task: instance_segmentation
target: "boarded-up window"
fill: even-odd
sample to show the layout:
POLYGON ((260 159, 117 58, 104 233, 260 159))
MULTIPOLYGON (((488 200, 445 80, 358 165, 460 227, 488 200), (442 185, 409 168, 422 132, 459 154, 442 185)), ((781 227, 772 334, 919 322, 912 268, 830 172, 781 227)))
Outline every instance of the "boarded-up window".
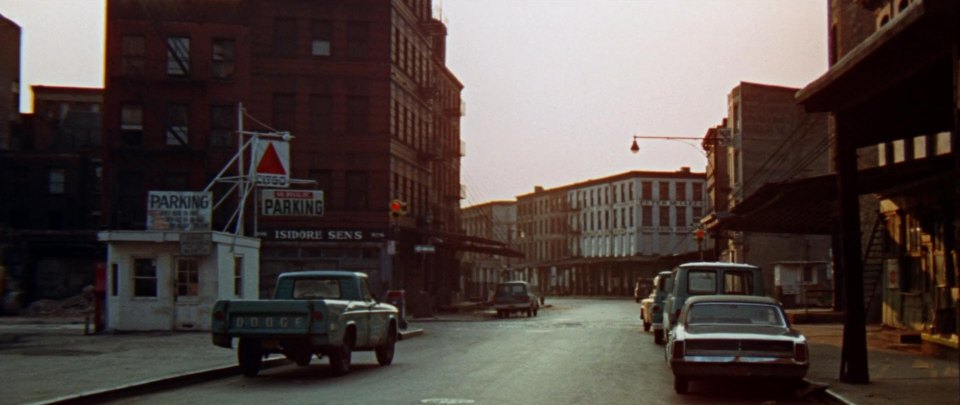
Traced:
POLYGON ((186 105, 182 104, 170 104, 167 109, 166 130, 166 145, 171 146, 187 146, 189 141, 188 120, 188 110, 186 105))
POLYGON ((167 40, 167 73, 169 76, 182 77, 189 76, 190 72, 190 39, 186 37, 169 37, 167 40))
POLYGON ((135 104, 124 104, 121 108, 121 136, 125 146, 142 146, 143 142, 143 109, 141 105, 135 104))
POLYGON ((315 56, 329 56, 332 54, 331 47, 333 35, 333 25, 331 21, 323 20, 315 20, 311 22, 311 32, 312 36, 311 49, 311 54, 315 56))
POLYGON ((367 132, 369 127, 369 98, 362 96, 352 96, 347 98, 347 132, 354 134, 362 134, 367 132))
POLYGON ((279 130, 292 131, 294 130, 295 113, 295 96, 292 94, 275 94, 273 97, 273 127, 279 130))
POLYGON ((316 135, 329 135, 333 130, 333 98, 329 95, 312 95, 310 102, 310 130, 316 135))
POLYGON ((354 21, 348 23, 348 50, 350 58, 362 58, 368 56, 369 50, 369 44, 368 40, 369 30, 369 23, 354 21))

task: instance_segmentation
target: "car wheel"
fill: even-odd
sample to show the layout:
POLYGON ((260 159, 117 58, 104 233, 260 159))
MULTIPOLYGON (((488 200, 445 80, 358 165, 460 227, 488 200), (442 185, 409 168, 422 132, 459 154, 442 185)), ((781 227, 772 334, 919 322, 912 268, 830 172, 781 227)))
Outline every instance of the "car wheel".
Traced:
POLYGON ((375 352, 378 363, 382 366, 387 366, 391 364, 394 357, 396 338, 396 331, 391 328, 389 334, 388 332, 387 341, 381 346, 376 348, 375 352))
POLYGON ((257 376, 261 368, 263 355, 260 340, 249 338, 240 338, 237 354, 239 367, 245 377, 253 377, 257 376))
POLYGON ((528 318, 533 316, 533 310, 528 308, 526 311, 526 314, 528 318))
POLYGON ((651 327, 651 323, 645 322, 643 322, 643 329, 645 332, 649 331, 651 327))
POLYGON ((654 330, 653 335, 654 333, 654 338, 655 344, 664 344, 664 334, 662 329, 657 329, 659 330, 654 330))
POLYGON ((352 354, 349 345, 343 344, 330 354, 330 367, 335 375, 340 376, 347 374, 349 372, 352 354))
POLYGON ((674 389, 677 394, 687 394, 689 389, 689 380, 685 377, 675 376, 674 383, 674 389))

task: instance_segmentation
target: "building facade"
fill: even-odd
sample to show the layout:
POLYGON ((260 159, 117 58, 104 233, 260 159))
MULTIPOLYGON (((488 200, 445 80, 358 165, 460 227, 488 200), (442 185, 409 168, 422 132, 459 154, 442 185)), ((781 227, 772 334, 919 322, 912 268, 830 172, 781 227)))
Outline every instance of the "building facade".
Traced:
POLYGON ((0 180, 0 263, 7 269, 10 282, 7 291, 17 296, 11 300, 16 308, 38 299, 60 299, 79 294, 84 286, 94 284, 94 270, 106 251, 95 237, 100 224, 101 173, 100 146, 101 109, 103 93, 102 89, 38 86, 33 86, 33 114, 24 114, 11 149, 0 151, 0 171, 5 174, 0 180))
MULTIPOLYGON (((515 270, 514 264, 518 262, 518 258, 502 255, 478 252, 467 252, 462 255, 463 291, 468 299, 480 301, 489 301, 497 283, 517 279, 526 279, 523 275, 511 273, 515 270)), ((462 209, 462 221, 465 234, 501 242, 509 247, 514 247, 518 237, 517 214, 517 203, 513 201, 495 201, 468 207, 462 209)))
POLYGON ((631 295, 637 279, 650 281, 659 271, 671 268, 678 262, 700 259, 710 244, 705 240, 697 240, 697 230, 706 205, 706 181, 704 173, 692 172, 686 167, 676 172, 635 171, 550 189, 535 188, 534 193, 517 196, 518 249, 525 254, 525 259, 516 265, 529 279, 536 280, 544 291, 553 294, 631 295))
MULTIPOLYGON (((104 109, 105 159, 111 165, 105 173, 104 223, 111 229, 144 229, 147 191, 154 190, 203 190, 238 151, 237 130, 290 133, 289 174, 296 188, 323 191, 323 215, 302 216, 252 212, 253 203, 247 204, 243 229, 262 239, 260 296, 268 296, 278 273, 304 269, 340 269, 367 272, 377 295, 391 288, 427 292, 441 298, 458 288, 456 249, 439 242, 438 235, 459 233, 461 84, 445 65, 446 27, 432 16, 430 0, 305 2, 289 0, 220 0, 196 3, 109 0, 107 12, 107 90, 104 109), (392 220, 387 205, 395 198, 407 203, 407 215, 392 220), (416 244, 436 243, 437 253, 428 257, 413 252, 416 244)), ((229 196, 226 204, 214 212, 214 227, 222 230, 230 225, 237 198, 229 196)), ((230 184, 216 183, 212 188, 216 200, 229 194, 230 184)))
POLYGON ((791 229, 771 227, 754 231, 728 228, 720 225, 722 219, 732 217, 742 203, 766 185, 829 174, 829 140, 827 136, 827 116, 823 114, 809 114, 796 104, 794 95, 800 89, 742 82, 728 94, 728 115, 721 126, 709 129, 703 142, 708 151, 711 173, 708 187, 711 194, 712 210, 704 220, 705 227, 718 237, 718 260, 757 265, 764 269, 764 283, 768 291, 775 292, 774 267, 785 264, 808 263, 812 269, 830 263, 831 239, 829 235, 797 233, 791 229))
POLYGON ((20 77, 21 62, 20 64, 22 30, 18 24, 0 14, 0 89, 2 89, 0 99, 0 151, 11 149, 12 135, 20 119, 20 90, 21 81, 20 77))

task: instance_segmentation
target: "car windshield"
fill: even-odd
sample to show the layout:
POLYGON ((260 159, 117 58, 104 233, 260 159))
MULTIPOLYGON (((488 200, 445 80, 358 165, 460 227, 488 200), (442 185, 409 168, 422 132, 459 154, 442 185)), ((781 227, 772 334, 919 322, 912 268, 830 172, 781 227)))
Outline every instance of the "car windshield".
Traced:
POLYGON ((778 326, 786 326, 781 311, 777 306, 762 304, 736 303, 699 303, 689 307, 686 321, 688 325, 719 324, 744 324, 778 326))
POLYGON ((294 281, 293 299, 339 299, 341 295, 340 281, 336 279, 303 279, 294 281))
POLYGON ((526 293, 524 285, 519 284, 506 284, 498 286, 497 292, 496 294, 501 296, 512 295, 522 295, 526 293))

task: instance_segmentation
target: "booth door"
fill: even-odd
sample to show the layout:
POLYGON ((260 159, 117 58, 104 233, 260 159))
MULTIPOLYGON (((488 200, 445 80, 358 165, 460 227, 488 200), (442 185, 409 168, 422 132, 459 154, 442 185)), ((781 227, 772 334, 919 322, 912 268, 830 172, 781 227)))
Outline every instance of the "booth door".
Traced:
POLYGON ((177 258, 175 271, 174 306, 173 330, 191 330, 204 329, 199 316, 200 289, 199 280, 199 260, 192 258, 177 258))

